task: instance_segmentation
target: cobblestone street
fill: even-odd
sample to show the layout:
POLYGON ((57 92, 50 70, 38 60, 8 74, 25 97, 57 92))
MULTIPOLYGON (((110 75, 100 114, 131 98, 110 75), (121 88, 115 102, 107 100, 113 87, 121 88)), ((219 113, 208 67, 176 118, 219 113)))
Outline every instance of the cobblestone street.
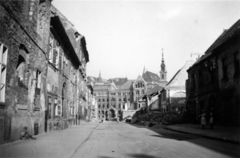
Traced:
POLYGON ((13 158, 16 157, 33 158, 37 157, 41 158, 44 157, 49 158, 54 157, 77 158, 81 157, 86 158, 132 158, 141 158, 180 157, 194 157, 204 158, 209 157, 213 158, 232 157, 239 157, 240 146, 235 144, 209 139, 203 138, 199 136, 183 134, 159 128, 146 128, 142 126, 134 126, 125 123, 105 122, 100 124, 96 123, 83 123, 79 126, 72 127, 65 130, 57 131, 39 135, 36 140, 23 140, 3 145, 1 147, 0 153, 1 157, 9 157, 13 158))

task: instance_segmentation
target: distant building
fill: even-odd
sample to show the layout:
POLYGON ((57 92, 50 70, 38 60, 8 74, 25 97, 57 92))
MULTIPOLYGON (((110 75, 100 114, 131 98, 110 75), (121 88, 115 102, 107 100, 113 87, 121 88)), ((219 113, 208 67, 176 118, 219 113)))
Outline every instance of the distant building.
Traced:
POLYGON ((188 95, 186 110, 188 115, 192 116, 196 121, 199 120, 199 116, 202 112, 206 113, 207 121, 209 118, 210 113, 213 113, 215 122, 216 124, 225 125, 238 125, 239 127, 240 121, 240 99, 239 101, 240 95, 240 45, 240 19, 236 23, 227 30, 226 29, 216 40, 206 51, 202 57, 191 67, 187 70, 188 74, 187 87, 187 97, 188 95))
POLYGON ((161 91, 161 109, 163 112, 168 111, 173 111, 180 112, 184 109, 186 98, 186 86, 185 88, 186 81, 188 77, 187 70, 195 61, 194 61, 191 60, 187 61, 183 67, 179 70, 177 72, 164 88, 161 91))
POLYGON ((144 66, 144 68, 142 76, 145 81, 147 84, 147 89, 149 89, 153 88, 157 85, 162 86, 160 87, 165 87, 167 83, 167 74, 166 67, 163 56, 163 52, 162 55, 162 62, 160 67, 161 67, 160 73, 159 75, 161 76, 159 76, 156 74, 149 71, 146 71, 144 66))

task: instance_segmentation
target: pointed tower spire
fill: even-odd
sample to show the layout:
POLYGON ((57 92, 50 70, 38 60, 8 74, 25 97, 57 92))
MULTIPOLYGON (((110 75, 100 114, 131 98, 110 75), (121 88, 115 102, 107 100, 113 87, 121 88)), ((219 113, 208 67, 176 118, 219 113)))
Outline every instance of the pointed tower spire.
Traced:
POLYGON ((101 72, 99 70, 99 74, 98 81, 101 82, 102 82, 101 72))
POLYGON ((160 80, 162 81, 166 81, 167 75, 166 77, 167 73, 166 68, 164 61, 164 56, 163 47, 162 49, 162 59, 161 64, 160 68, 161 66, 160 75, 160 80))
POLYGON ((145 65, 143 71, 142 75, 146 72, 145 67, 145 65))

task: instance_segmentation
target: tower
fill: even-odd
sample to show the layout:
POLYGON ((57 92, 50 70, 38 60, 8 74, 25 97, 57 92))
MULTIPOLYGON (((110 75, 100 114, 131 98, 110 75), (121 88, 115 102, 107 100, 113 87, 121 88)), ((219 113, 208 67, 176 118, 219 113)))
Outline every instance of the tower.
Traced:
POLYGON ((162 62, 160 68, 161 66, 160 75, 160 81, 166 81, 167 79, 167 74, 166 67, 164 62, 164 58, 163 54, 164 56, 163 50, 162 48, 162 62))
POLYGON ((102 82, 101 72, 99 72, 98 82, 102 82))
POLYGON ((145 72, 146 73, 145 65, 143 71, 142 76, 145 72))

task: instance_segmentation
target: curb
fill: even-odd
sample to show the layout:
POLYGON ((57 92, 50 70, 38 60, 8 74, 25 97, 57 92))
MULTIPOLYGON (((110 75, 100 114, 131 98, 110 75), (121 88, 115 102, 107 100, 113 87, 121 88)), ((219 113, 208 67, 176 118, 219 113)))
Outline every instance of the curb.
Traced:
POLYGON ((240 142, 238 141, 233 140, 229 140, 225 138, 222 138, 210 136, 203 134, 198 134, 189 132, 183 131, 178 130, 167 127, 163 127, 164 129, 173 131, 181 133, 194 135, 201 136, 202 137, 211 139, 225 142, 236 144, 240 145, 240 142))

